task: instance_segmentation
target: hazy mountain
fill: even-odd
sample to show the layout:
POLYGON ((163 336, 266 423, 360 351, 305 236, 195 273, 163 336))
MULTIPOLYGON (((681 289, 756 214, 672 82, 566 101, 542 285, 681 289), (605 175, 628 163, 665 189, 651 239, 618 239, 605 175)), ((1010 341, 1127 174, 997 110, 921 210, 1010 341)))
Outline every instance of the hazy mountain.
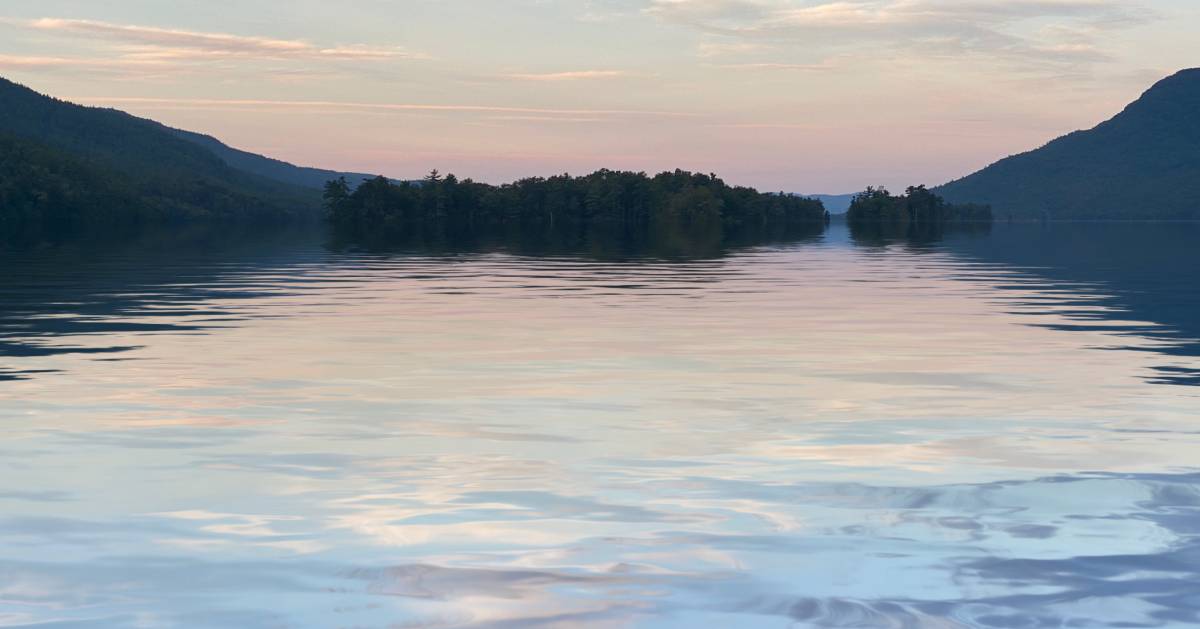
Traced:
POLYGON ((831 214, 844 214, 848 210, 855 194, 849 194, 832 195, 822 194, 813 194, 811 195, 801 195, 808 198, 820 200, 831 214))
POLYGON ((1159 82, 1117 116, 1088 131, 1078 131, 1055 140, 1036 150, 1004 159, 976 173, 934 189, 949 201, 991 204, 998 219, 1010 216, 1022 218, 1045 217, 1056 219, 1200 219, 1200 69, 1188 69, 1159 82))

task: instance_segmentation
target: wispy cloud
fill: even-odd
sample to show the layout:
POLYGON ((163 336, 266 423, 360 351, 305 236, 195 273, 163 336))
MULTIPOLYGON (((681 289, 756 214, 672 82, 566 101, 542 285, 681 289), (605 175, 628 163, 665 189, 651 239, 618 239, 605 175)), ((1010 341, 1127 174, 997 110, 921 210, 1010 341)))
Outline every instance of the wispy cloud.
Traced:
POLYGON ((716 40, 701 46, 700 56, 707 57, 764 45, 803 45, 809 52, 845 49, 905 50, 918 56, 935 57, 970 54, 984 55, 1005 61, 1034 64, 1085 64, 1105 61, 1108 57, 1097 53, 1096 43, 1110 31, 1146 21, 1153 13, 1133 2, 1112 0, 845 0, 816 2, 796 0, 649 0, 645 13, 667 22, 689 26, 708 34, 716 40), (1054 27, 1035 29, 1034 25, 1053 20, 1054 27))
POLYGON ((806 64, 792 63, 768 62, 752 63, 715 64, 712 66, 724 69, 747 70, 784 71, 800 71, 804 72, 825 71, 832 69, 834 65, 827 63, 806 64))
POLYGON ((804 2, 796 0, 650 0, 647 13, 667 19, 701 25, 716 31, 735 33, 768 33, 793 29, 831 28, 841 30, 876 30, 881 27, 920 26, 936 29, 971 22, 993 25, 999 23, 1051 17, 1128 18, 1135 14, 1145 14, 1127 2, 1112 0, 845 0, 817 2, 804 2))
POLYGON ((629 76, 628 72, 617 70, 584 70, 580 71, 569 71, 546 73, 508 73, 505 77, 518 80, 554 82, 620 78, 629 76))
POLYGON ((508 122, 559 123, 595 123, 604 122, 609 119, 601 117, 569 117, 545 115, 500 115, 498 116, 488 116, 488 120, 508 122))
POLYGON ((74 59, 59 57, 27 55, 0 55, 0 68, 7 69, 36 69, 55 68, 75 64, 83 60, 74 59))
POLYGON ((474 113, 584 117, 649 117, 682 118, 697 117, 696 113, 658 110, 616 109, 580 109, 454 104, 392 103, 381 103, 330 101, 310 101, 243 99, 191 99, 124 97, 73 97, 74 102, 109 105, 178 106, 217 108, 267 108, 317 110, 359 110, 372 111, 474 113))
POLYGON ((398 47, 381 47, 361 45, 320 46, 306 41, 164 28, 76 19, 43 18, 32 20, 3 19, 4 23, 43 32, 56 33, 73 37, 85 37, 113 43, 121 56, 133 59, 164 61, 207 60, 226 58, 290 59, 307 61, 326 60, 348 60, 361 61, 407 59, 424 59, 428 56, 398 47))
POLYGON ((112 70, 153 69, 163 64, 150 59, 125 58, 117 59, 69 57, 38 55, 0 55, 0 69, 38 69, 43 70, 66 69, 112 70))
POLYGON ((27 22, 28 27, 46 31, 56 31, 121 41, 160 46, 259 54, 288 54, 314 51, 315 47, 301 41, 242 36, 235 35, 117 24, 90 20, 43 18, 27 22))
POLYGON ((644 0, 583 0, 584 10, 578 19, 584 22, 603 23, 638 16, 643 8, 644 0))
POLYGON ((739 41, 727 41, 715 42, 711 41, 702 43, 698 46, 697 55, 703 58, 711 58, 728 56, 743 55, 767 51, 771 48, 763 44, 751 42, 739 41))
POLYGON ((822 129, 822 125, 816 124, 778 123, 764 122, 766 123, 740 123, 720 124, 712 125, 713 127, 722 128, 752 130, 799 130, 810 131, 822 129))

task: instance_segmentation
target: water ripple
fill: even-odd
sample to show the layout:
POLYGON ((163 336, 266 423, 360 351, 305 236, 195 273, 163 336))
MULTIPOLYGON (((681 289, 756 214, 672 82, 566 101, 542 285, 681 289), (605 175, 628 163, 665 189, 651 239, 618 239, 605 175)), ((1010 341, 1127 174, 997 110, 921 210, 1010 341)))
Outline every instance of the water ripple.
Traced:
MULTIPOLYGON (((380 253, 328 248, 314 238, 207 246, 0 252, 0 507, 0 626, 377 627, 1184 627, 1200 624, 1200 491, 1196 332, 1197 285, 1169 282, 1147 268, 1101 277, 1049 256, 1047 242, 1022 226, 938 242, 855 241, 839 226, 801 242, 721 250, 705 257, 532 255, 502 250, 380 253)), ((1163 237, 1148 260, 1190 260, 1191 244, 1163 237)))

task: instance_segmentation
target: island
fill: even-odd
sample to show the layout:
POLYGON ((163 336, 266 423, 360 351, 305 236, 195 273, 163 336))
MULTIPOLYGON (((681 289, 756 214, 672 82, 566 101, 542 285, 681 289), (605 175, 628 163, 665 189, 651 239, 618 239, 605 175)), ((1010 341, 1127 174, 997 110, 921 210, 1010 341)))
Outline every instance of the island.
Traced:
POLYGON ((373 238, 399 238, 428 233, 454 234, 513 231, 569 233, 592 232, 639 234, 683 234, 734 237, 746 234, 762 234, 798 226, 824 225, 826 210, 820 201, 783 193, 762 193, 751 188, 729 185, 715 175, 676 170, 651 176, 644 173, 603 169, 584 176, 561 175, 528 178, 504 185, 492 185, 433 172, 419 182, 396 182, 380 176, 352 188, 344 178, 333 179, 325 186, 324 205, 331 223, 340 233, 373 238))
POLYGON ((894 196, 884 187, 869 187, 863 192, 855 195, 847 212, 847 222, 854 223, 886 222, 893 223, 934 224, 966 222, 992 222, 992 211, 989 206, 976 204, 952 204, 923 186, 908 187, 904 195, 894 196))

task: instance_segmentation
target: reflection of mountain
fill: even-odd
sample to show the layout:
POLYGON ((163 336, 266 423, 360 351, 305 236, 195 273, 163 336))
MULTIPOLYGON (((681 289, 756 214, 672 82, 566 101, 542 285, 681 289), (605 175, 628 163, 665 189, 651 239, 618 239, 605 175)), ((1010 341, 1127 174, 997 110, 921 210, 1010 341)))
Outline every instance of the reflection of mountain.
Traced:
MULTIPOLYGON (((903 226, 896 228, 859 226, 850 230, 851 240, 859 247, 883 248, 898 245, 915 252, 948 252, 962 257, 1004 266, 1059 285, 1071 292, 1075 311, 1056 311, 1079 323, 1076 327, 1131 335, 1155 341, 1152 350, 1173 357, 1200 357, 1200 287, 1183 264, 1195 258, 1195 243, 1200 241, 1200 223, 1003 223, 976 229, 911 230, 903 226)), ((1200 386, 1200 370, 1176 366, 1162 366, 1156 382, 1200 386)))
MULTIPOLYGON (((951 234, 943 242, 944 248, 959 255, 1021 269, 1050 280, 1079 285, 1093 285, 1101 297, 1093 298, 1073 316, 1093 329, 1110 320, 1146 322, 1144 326, 1133 327, 1122 325, 1112 330, 1164 341, 1157 351, 1174 356, 1200 357, 1200 285, 1196 282, 1193 269, 1181 267, 1182 262, 1195 259, 1195 246, 1200 240, 1200 225, 1140 223, 1050 224, 1042 225, 996 225, 988 238, 974 238, 951 234)), ((1200 385, 1200 371, 1163 367, 1161 381, 1200 385)))
MULTIPOLYGON (((67 354, 94 354, 105 359, 135 348, 126 344, 109 342, 109 334, 196 331, 237 322, 241 316, 227 301, 280 293, 304 278, 288 276, 318 252, 319 237, 309 229, 275 231, 267 237, 253 232, 235 233, 226 228, 180 229, 151 233, 137 242, 81 242, 59 248, 29 251, 0 249, 0 264, 6 271, 0 275, 0 359, 22 359, 67 354), (235 275, 248 270, 266 271, 280 269, 276 287, 240 283, 235 275), (219 298, 222 305, 210 305, 219 298)), ((0 362, 0 380, 19 378, 38 372, 17 369, 0 362)))

